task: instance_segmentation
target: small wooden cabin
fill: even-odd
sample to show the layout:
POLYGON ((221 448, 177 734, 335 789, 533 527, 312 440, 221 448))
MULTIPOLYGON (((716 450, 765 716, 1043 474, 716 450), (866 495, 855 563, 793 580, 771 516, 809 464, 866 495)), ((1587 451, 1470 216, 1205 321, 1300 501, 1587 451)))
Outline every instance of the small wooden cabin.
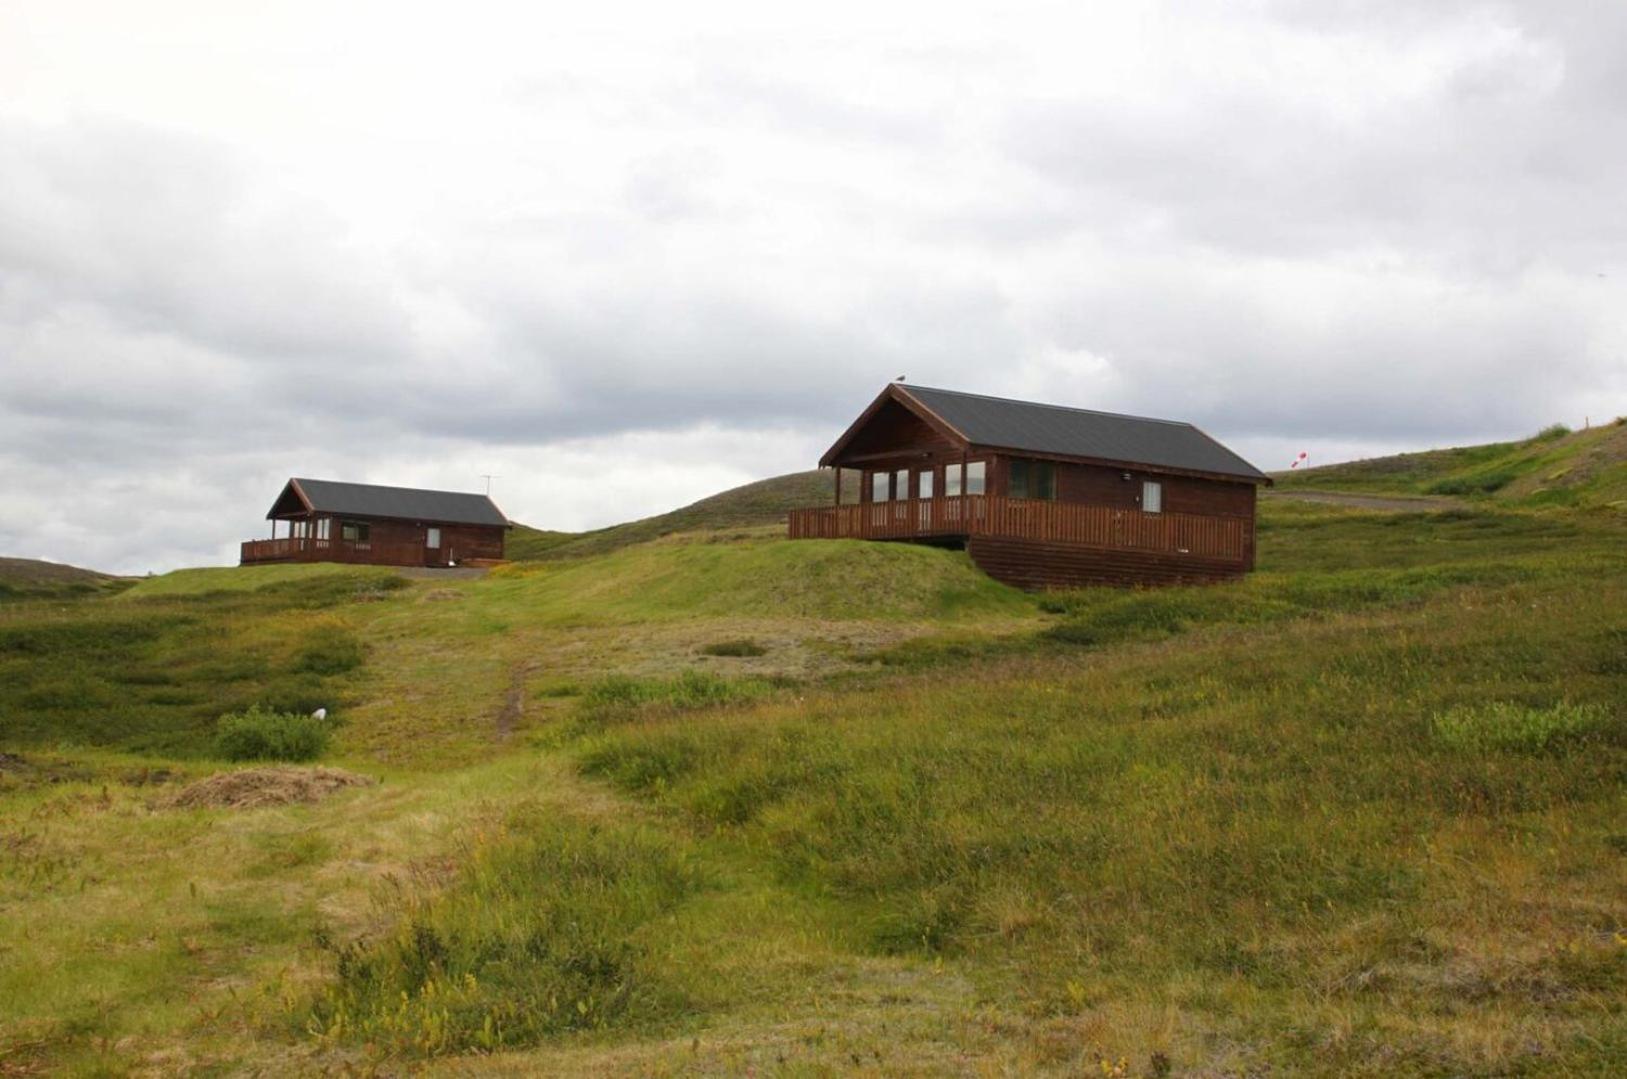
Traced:
POLYGON ((508 520, 487 495, 296 478, 290 478, 266 515, 272 524, 272 539, 244 541, 241 546, 240 564, 299 561, 442 567, 503 558, 508 520))
POLYGON ((1270 478, 1192 424, 892 383, 870 404, 819 461, 836 470, 836 505, 792 511, 790 537, 901 540, 964 546, 978 565, 997 580, 1028 589, 1104 584, 1153 584, 1238 578, 1254 565, 1256 492, 1270 478))

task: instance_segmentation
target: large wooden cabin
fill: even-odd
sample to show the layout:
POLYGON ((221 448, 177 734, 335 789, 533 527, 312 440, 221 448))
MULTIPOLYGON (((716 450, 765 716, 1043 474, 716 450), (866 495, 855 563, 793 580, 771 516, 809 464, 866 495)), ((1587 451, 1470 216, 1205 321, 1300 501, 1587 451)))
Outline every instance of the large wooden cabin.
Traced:
POLYGON ((788 530, 791 538, 852 538, 964 545, 980 568, 1000 581, 1028 589, 1099 584, 1151 584, 1239 578, 1254 565, 1256 489, 1270 478, 1191 424, 890 383, 819 461, 836 470, 836 505, 792 511, 788 530))
POLYGON ((442 567, 503 558, 508 520, 487 495, 295 478, 289 480, 266 515, 272 524, 272 538, 241 543, 241 564, 276 562, 343 562, 385 565, 442 567), (278 537, 279 524, 287 533, 278 537))

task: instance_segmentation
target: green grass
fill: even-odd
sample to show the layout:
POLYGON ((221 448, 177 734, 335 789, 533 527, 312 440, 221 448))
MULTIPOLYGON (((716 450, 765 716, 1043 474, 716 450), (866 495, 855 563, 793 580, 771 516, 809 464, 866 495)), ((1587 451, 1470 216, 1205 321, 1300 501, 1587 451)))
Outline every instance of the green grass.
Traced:
POLYGON ((656 830, 560 821, 531 804, 518 809, 476 845, 459 853, 459 875, 444 889, 403 893, 392 934, 357 944, 322 941, 333 953, 337 976, 312 1007, 308 1027, 327 1042, 363 1042, 384 1050, 421 1056, 533 1046, 563 1034, 617 1027, 679 1013, 688 1005, 644 932, 700 886, 699 872, 685 845, 656 830))
POLYGON ((341 578, 360 588, 372 586, 389 587, 398 576, 390 567, 357 566, 334 563, 300 563, 185 569, 141 580, 123 594, 128 599, 147 599, 168 596, 192 596, 221 591, 252 591, 275 585, 327 577, 341 578))
POLYGON ((1033 611, 1033 600, 982 575, 963 553, 903 544, 869 544, 856 541, 801 541, 750 540, 730 542, 662 542, 621 549, 595 559, 506 568, 477 583, 471 594, 480 597, 480 612, 490 616, 592 623, 636 620, 754 615, 781 618, 866 619, 1020 617, 1033 611))
MULTIPOLYGON (((895 545, 677 537, 420 588, 347 572, 184 575, 152 593, 0 608, 0 752, 0 836, 0 1071, 414 1071, 427 1061, 461 1072, 617 1074, 1065 1073, 1188 1074, 1614 1074, 1627 1057, 1627 519, 1594 507, 1518 502, 1529 473, 1456 513, 1377 514, 1285 501, 1263 507, 1259 573, 1225 586, 1024 596, 987 581, 958 553, 895 545), (210 768, 215 717, 256 703, 292 713, 324 704, 344 712, 327 760, 386 780, 315 805, 250 811, 173 809, 171 789, 210 768)), ((1563 450, 1580 436, 1552 435, 1531 450, 1563 450)))
POLYGON ((509 560, 526 561, 538 560, 545 557, 552 551, 579 538, 580 534, 576 533, 538 529, 523 525, 514 525, 507 534, 504 547, 505 555, 509 560))
POLYGON ((1489 499, 1529 505, 1604 506, 1627 499, 1627 422, 1621 420, 1577 432, 1555 425, 1521 441, 1410 453, 1277 474, 1276 481, 1285 490, 1326 490, 1385 495, 1438 495, 1489 499))
POLYGON ((374 602, 397 593, 378 589, 400 578, 364 573, 324 573, 273 577, 252 591, 207 588, 189 592, 160 592, 155 599, 133 590, 107 602, 8 604, 0 613, 0 744, 20 746, 74 745, 104 747, 188 758, 212 754, 217 717, 259 705, 277 711, 341 710, 349 699, 349 676, 363 661, 365 651, 346 623, 372 613, 374 602))
POLYGON ((741 529, 782 523, 790 509, 828 504, 833 499, 834 479, 828 470, 815 470, 761 480, 714 495, 671 512, 607 528, 577 535, 516 530, 507 549, 508 557, 518 560, 573 558, 601 554, 679 533, 741 529))

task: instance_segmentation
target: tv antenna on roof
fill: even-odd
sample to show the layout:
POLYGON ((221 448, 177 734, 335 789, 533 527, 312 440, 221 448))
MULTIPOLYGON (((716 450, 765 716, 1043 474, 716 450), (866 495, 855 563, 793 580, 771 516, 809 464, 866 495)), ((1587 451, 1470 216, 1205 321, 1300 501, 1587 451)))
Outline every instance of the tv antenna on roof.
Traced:
POLYGON ((497 474, 480 474, 485 481, 485 493, 489 498, 491 487, 491 481, 496 478, 502 478, 497 474))

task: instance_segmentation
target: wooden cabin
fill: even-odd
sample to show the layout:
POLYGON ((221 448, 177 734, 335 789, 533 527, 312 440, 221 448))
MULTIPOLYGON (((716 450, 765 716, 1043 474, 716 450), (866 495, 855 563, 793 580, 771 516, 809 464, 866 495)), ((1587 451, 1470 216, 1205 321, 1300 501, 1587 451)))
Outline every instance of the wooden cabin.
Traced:
POLYGON ((240 564, 279 562, 341 562, 399 566, 442 567, 502 559, 509 521, 487 495, 307 479, 291 477, 266 514, 272 525, 271 539, 245 541, 241 546, 240 564))
POLYGON ((1254 567, 1256 490, 1270 478, 1192 424, 892 383, 874 400, 821 458, 820 465, 836 469, 835 505, 793 511, 788 524, 791 538, 848 538, 924 542, 965 547, 978 566, 998 580, 1027 589, 1212 581, 1238 577, 1254 567))

